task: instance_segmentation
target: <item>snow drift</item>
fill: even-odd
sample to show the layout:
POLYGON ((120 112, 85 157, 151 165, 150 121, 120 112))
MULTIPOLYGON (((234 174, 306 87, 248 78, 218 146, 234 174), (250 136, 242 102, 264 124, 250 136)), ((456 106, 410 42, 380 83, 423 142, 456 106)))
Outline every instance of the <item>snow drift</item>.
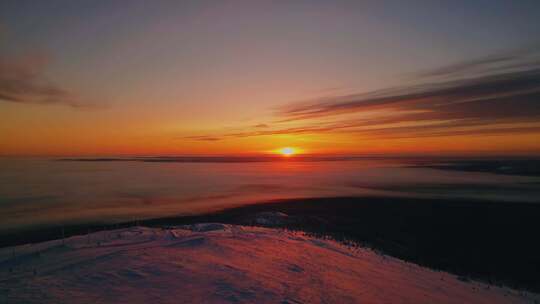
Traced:
POLYGON ((362 248, 350 248, 330 240, 323 240, 296 233, 266 228, 259 228, 209 223, 166 229, 137 227, 95 233, 36 244, 0 249, 0 303, 491 303, 533 303, 540 300, 539 295, 459 279, 451 274, 434 271, 362 248))

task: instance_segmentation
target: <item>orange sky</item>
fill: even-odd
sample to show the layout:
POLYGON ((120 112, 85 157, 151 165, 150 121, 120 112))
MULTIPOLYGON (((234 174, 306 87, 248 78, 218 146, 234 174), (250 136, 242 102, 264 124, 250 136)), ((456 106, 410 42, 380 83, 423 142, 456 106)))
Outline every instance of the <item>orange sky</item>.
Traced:
POLYGON ((0 155, 12 156, 143 155, 226 155, 267 153, 286 146, 296 147, 309 154, 391 154, 540 155, 540 52, 530 37, 539 36, 537 10, 511 3, 493 4, 491 16, 475 4, 462 3, 470 17, 463 19, 461 13, 440 5, 423 5, 415 8, 347 2, 280 3, 235 0, 225 3, 187 2, 150 4, 136 1, 128 10, 116 1, 95 4, 39 3, 31 10, 15 2, 0 5, 0 155))

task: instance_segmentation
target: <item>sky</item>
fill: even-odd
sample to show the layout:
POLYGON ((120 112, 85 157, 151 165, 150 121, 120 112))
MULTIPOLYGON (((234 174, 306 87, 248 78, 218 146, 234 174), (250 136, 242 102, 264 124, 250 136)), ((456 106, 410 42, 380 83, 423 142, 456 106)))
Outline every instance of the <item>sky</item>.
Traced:
POLYGON ((536 1, 330 1, 259 1, 255 0, 199 1, 57 1, 3 0, 0 4, 0 155, 21 156, 160 155, 228 155, 269 153, 286 146, 308 154, 389 155, 540 155, 540 2, 536 1))

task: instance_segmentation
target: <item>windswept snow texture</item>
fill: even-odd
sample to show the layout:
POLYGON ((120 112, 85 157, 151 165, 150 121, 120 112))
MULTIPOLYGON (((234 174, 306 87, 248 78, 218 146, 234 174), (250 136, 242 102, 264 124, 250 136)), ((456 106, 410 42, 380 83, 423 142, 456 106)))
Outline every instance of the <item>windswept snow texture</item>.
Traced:
POLYGON ((166 229, 137 227, 91 234, 37 244, 0 249, 0 303, 490 303, 533 303, 540 300, 539 295, 462 280, 447 273, 433 271, 364 249, 351 249, 333 241, 313 238, 303 234, 271 229, 225 225, 213 223, 166 229))

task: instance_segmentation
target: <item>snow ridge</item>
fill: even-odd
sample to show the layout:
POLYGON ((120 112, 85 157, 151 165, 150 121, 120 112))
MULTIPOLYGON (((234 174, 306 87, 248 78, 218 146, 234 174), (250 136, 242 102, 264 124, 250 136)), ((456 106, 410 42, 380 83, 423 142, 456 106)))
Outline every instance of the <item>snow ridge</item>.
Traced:
POLYGON ((163 229, 139 227, 100 232, 36 244, 0 249, 0 303, 261 303, 533 303, 540 302, 540 295, 474 282, 464 282, 448 273, 434 271, 362 248, 352 249, 333 241, 314 238, 301 233, 273 229, 209 223, 163 229))

